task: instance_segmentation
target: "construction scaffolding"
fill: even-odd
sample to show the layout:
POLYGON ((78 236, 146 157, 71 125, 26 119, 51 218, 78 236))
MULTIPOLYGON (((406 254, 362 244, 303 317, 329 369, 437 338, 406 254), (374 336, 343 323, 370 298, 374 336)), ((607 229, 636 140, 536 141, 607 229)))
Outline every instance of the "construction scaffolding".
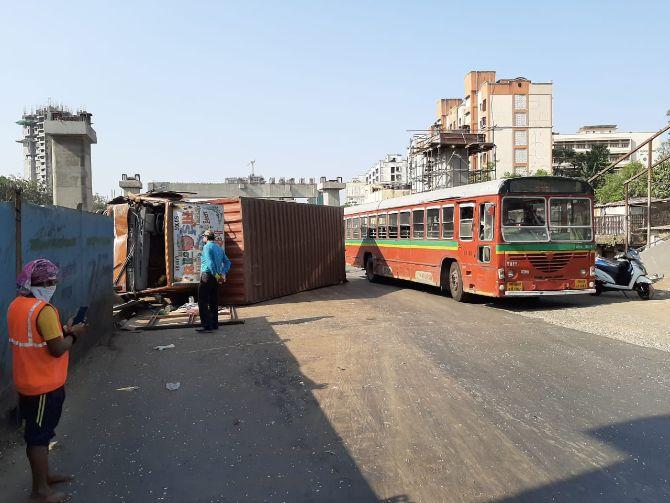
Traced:
POLYGON ((416 133, 411 137, 408 152, 408 180, 413 193, 463 185, 477 181, 484 181, 495 177, 495 171, 478 173, 475 180, 472 176, 469 160, 470 156, 493 149, 494 145, 485 141, 485 135, 464 130, 442 131, 429 130, 416 133))

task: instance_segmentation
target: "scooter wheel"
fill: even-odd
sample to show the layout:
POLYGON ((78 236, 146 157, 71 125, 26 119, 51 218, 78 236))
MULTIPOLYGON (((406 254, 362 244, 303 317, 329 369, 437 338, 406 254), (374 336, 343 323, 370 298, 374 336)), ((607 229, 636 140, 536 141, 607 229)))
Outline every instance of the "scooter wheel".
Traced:
POLYGON ((654 290, 652 285, 647 283, 638 283, 635 287, 637 293, 642 300, 650 300, 653 296, 654 290))
POLYGON ((602 285, 598 284, 596 284, 595 287, 595 292, 591 293, 592 296, 599 296, 602 294, 603 288, 602 290, 602 285))

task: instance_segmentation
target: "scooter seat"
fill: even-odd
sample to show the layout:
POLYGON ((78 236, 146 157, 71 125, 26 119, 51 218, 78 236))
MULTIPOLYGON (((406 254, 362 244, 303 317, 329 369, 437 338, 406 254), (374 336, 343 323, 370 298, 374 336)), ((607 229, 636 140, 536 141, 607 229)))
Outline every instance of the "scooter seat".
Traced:
POLYGON ((629 268, 629 263, 626 261, 610 260, 602 258, 597 258, 595 266, 609 275, 619 284, 623 284, 627 275, 629 268))

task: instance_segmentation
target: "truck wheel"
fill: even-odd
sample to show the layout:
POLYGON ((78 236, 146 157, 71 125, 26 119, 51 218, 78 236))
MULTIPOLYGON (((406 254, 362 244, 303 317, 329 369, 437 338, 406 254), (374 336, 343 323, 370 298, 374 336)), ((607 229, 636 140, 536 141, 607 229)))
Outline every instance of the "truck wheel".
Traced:
POLYGON ((458 302, 468 302, 471 297, 470 293, 464 292, 462 279, 459 262, 453 262, 450 267, 449 280, 449 285, 452 297, 458 302))
POLYGON ((635 289, 639 296, 643 300, 650 300, 653 296, 654 290, 652 285, 647 283, 639 283, 635 285, 635 289))

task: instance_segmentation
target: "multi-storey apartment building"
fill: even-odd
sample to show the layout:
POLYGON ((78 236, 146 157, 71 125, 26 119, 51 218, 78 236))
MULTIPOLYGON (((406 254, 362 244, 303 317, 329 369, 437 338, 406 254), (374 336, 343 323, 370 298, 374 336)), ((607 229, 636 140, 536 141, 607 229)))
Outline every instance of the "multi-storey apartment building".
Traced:
POLYGON ((465 77, 465 98, 442 99, 438 103, 436 126, 443 130, 466 131, 473 133, 483 133, 487 142, 494 144, 493 150, 473 154, 470 159, 470 170, 491 170, 498 178, 507 173, 530 174, 540 169, 550 172, 552 165, 552 84, 532 82, 524 77, 496 80, 496 71, 471 71, 465 77))
MULTIPOLYGON (((631 132, 619 131, 616 125, 589 125, 581 127, 575 134, 553 134, 554 149, 564 148, 580 153, 586 152, 596 145, 601 145, 607 147, 610 153, 610 161, 613 161, 642 143, 655 133, 653 132, 631 132)), ((645 147, 631 155, 630 160, 647 163, 648 149, 645 147)), ((662 137, 657 137, 652 143, 652 160, 656 160, 659 148, 662 142, 662 137)))
POLYGON ((371 184, 380 184, 398 186, 406 185, 408 183, 407 172, 407 159, 400 154, 387 154, 384 158, 378 161, 366 172, 365 179, 366 183, 371 184))

